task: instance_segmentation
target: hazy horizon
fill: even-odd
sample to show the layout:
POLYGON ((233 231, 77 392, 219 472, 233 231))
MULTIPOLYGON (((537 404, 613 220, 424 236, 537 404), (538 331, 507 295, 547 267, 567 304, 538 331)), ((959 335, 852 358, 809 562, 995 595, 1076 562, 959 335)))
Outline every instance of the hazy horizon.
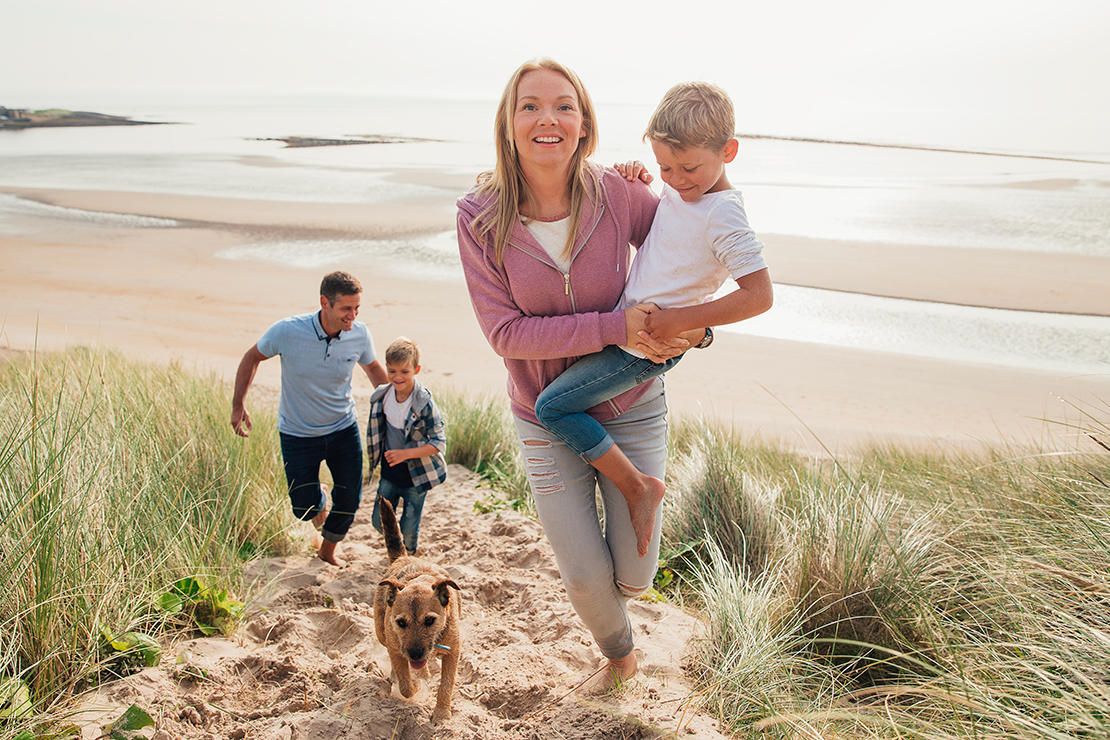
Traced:
POLYGON ((651 1, 630 10, 605 2, 593 4, 589 16, 559 8, 529 11, 502 0, 471 8, 436 0, 416 6, 336 0, 311 5, 304 0, 236 1, 198 0, 186 9, 135 0, 44 0, 38 3, 12 3, 0 8, 0 27, 5 28, 5 73, 0 79, 0 104, 15 107, 69 106, 67 98, 124 94, 144 95, 354 93, 495 100, 512 69, 525 59, 549 55, 575 68, 598 102, 653 105, 668 86, 683 79, 708 79, 722 85, 736 100, 740 130, 793 135, 821 130, 872 139, 906 139, 906 131, 936 132, 924 138, 949 139, 953 131, 978 131, 972 144, 987 145, 991 136, 1013 140, 1012 146, 1110 152, 1110 97, 1103 94, 1110 57, 1110 3, 1094 0, 1066 0, 1051 7, 1031 2, 939 0, 926 8, 868 0, 853 0, 833 5, 812 0, 769 5, 711 0, 684 17, 673 4, 651 1))

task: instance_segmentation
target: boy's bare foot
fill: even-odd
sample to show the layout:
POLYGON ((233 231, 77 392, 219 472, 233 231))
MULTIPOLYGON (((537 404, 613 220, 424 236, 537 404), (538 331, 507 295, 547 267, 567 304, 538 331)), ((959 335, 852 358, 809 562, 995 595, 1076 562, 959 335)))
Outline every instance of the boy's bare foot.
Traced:
POLYGON ((665 494, 665 485, 663 481, 641 473, 620 449, 618 445, 612 444, 608 450, 590 464, 617 485, 626 501, 637 542, 638 557, 643 557, 647 554, 654 529, 656 512, 665 494))
POLYGON ((328 563, 338 567, 343 567, 345 562, 337 558, 335 554, 337 543, 331 542, 327 540, 323 540, 318 551, 318 557, 328 563))
POLYGON ((639 557, 643 558, 647 553, 654 530, 656 513, 665 495, 665 482, 653 477, 643 476, 644 485, 640 488, 624 494, 628 504, 632 525, 637 538, 637 549, 639 557))
POLYGON ((605 665, 582 684, 578 691, 582 694, 590 696, 601 696, 620 689, 622 685, 632 678, 638 670, 638 660, 634 650, 622 659, 606 659, 605 665))

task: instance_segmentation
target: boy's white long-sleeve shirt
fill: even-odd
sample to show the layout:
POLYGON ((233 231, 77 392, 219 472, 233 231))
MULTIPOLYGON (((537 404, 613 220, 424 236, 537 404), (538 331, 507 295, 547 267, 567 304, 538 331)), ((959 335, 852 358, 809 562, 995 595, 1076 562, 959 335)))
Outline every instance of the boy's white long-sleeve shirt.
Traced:
POLYGON ((737 279, 767 267, 762 255, 763 244, 756 238, 748 222, 741 193, 735 189, 705 194, 692 203, 684 202, 676 191, 665 185, 651 229, 644 244, 634 256, 620 308, 650 302, 664 309, 696 305, 710 298, 730 278, 737 279))

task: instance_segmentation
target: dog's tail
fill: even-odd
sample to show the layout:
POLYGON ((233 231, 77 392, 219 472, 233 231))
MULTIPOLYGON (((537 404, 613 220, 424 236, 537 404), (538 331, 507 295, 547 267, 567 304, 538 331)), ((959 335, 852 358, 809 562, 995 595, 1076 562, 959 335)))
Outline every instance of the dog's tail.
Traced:
POLYGON ((379 502, 381 522, 389 559, 391 563, 407 553, 393 507, 390 502, 382 498, 379 502))

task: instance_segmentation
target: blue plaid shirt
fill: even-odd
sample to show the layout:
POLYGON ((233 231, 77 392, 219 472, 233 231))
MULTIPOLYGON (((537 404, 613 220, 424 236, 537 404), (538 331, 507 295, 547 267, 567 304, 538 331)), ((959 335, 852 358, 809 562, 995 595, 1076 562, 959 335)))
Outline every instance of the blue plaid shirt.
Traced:
MULTIPOLYGON (((404 424, 405 448, 416 448, 429 443, 439 450, 435 455, 407 460, 408 468, 415 488, 426 491, 446 480, 447 471, 443 453, 446 447, 445 427, 444 422, 430 392, 416 379, 412 395, 412 406, 404 424)), ((393 386, 386 385, 375 390, 370 399, 371 403, 366 437, 370 470, 375 469, 383 459, 385 449, 386 423, 383 397, 393 386)))

